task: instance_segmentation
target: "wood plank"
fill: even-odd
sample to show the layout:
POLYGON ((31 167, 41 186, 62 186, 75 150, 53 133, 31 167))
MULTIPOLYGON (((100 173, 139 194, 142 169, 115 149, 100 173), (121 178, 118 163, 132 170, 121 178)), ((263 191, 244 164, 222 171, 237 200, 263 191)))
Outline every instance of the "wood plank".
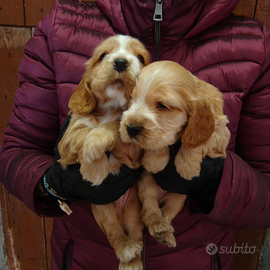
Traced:
POLYGON ((32 0, 25 0, 25 14, 26 26, 34 26, 39 22, 40 22, 45 15, 49 12, 53 4, 56 0, 38 0, 40 1, 32 0))
POLYGON ((0 194, 1 210, 3 226, 4 237, 6 250, 7 257, 9 268, 10 270, 12 269, 11 265, 15 264, 14 263, 13 255, 11 246, 12 246, 10 239, 8 225, 8 213, 7 209, 6 202, 5 190, 2 184, 0 182, 0 194))
POLYGON ((23 1, 21 0, 5 0, 0 2, 0 25, 20 26, 23 26, 24 24, 24 14, 23 1))
POLYGON ((270 28, 270 1, 268 0, 258 0, 256 11, 255 17, 261 20, 270 28))
POLYGON ((47 270, 46 253, 46 243, 44 237, 44 223, 43 218, 40 218, 34 214, 21 202, 5 190, 2 193, 3 198, 2 211, 4 223, 4 230, 7 247, 7 254, 9 261, 9 270, 19 270, 34 269, 47 270))
POLYGON ((241 15, 245 16, 252 17, 254 16, 256 4, 256 0, 241 0, 237 6, 233 13, 237 15, 241 15))
POLYGON ((234 270, 256 270, 257 268, 258 263, 259 259, 261 246, 265 237, 266 231, 265 229, 261 229, 259 230, 255 230, 237 231, 236 236, 236 246, 243 249, 240 249, 234 251, 238 251, 236 258, 236 264, 234 268, 234 270))
POLYGON ((4 48, 9 49, 11 48, 16 49, 23 49, 25 44, 31 36, 31 30, 30 28, 20 27, 12 27, 0 26, 0 48, 4 48))

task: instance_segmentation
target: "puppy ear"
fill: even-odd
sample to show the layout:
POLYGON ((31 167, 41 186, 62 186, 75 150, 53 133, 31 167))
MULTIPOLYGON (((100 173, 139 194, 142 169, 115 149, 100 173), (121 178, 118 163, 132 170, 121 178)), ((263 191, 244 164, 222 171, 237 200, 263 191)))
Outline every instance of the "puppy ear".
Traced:
POLYGON ((82 80, 71 96, 68 105, 71 111, 71 112, 82 115, 86 115, 88 114, 95 109, 96 103, 96 102, 95 98, 91 91, 89 84, 86 81, 84 77, 82 80))
POLYGON ((191 105, 189 118, 188 123, 181 140, 182 142, 182 146, 187 149, 191 149, 199 146, 205 143, 211 136, 214 131, 215 123, 214 117, 208 104, 204 101, 194 101, 191 105))
POLYGON ((86 70, 80 83, 71 96, 68 105, 71 111, 74 113, 82 115, 86 115, 88 114, 95 109, 96 103, 95 97, 94 96, 91 90, 90 82, 90 78, 91 70, 96 60, 94 56, 91 58, 86 63, 86 70))
POLYGON ((144 58, 144 66, 146 66, 150 64, 150 55, 148 51, 144 50, 142 53, 142 57, 144 58))

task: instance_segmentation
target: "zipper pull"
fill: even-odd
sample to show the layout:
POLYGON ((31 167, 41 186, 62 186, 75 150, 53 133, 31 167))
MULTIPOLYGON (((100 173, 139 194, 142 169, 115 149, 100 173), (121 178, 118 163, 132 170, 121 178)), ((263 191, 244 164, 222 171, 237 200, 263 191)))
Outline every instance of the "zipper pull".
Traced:
POLYGON ((162 0, 156 0, 155 12, 154 15, 153 20, 156 21, 162 21, 162 0))
POLYGON ((63 211, 67 214, 69 215, 73 213, 73 211, 72 211, 67 203, 63 201, 59 200, 58 199, 59 206, 62 210, 63 211))

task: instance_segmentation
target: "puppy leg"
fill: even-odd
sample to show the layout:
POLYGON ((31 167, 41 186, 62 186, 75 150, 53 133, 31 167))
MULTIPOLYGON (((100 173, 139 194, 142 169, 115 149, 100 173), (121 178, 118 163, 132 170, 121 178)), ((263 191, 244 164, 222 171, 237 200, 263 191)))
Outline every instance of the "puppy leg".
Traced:
MULTIPOLYGON (((141 252, 143 248, 143 230, 144 226, 141 220, 141 205, 140 201, 138 197, 138 191, 137 184, 134 184, 130 190, 128 197, 128 201, 125 206, 123 214, 124 224, 126 232, 132 242, 133 241, 141 248, 137 250, 134 258, 128 262, 120 262, 119 270, 142 270, 143 268, 141 258, 141 252)), ((124 252, 127 252, 129 248, 128 246, 124 252)))
POLYGON ((137 254, 141 252, 142 248, 142 243, 138 243, 138 242, 130 239, 125 232, 123 227, 117 215, 114 203, 103 205, 92 205, 92 211, 96 220, 100 227, 106 235, 110 244, 115 251, 117 257, 122 263, 127 263, 136 257, 137 254))
MULTIPOLYGON (((169 192, 165 194, 165 196, 161 199, 160 203, 162 215, 164 219, 168 224, 172 224, 172 221, 175 217, 182 209, 185 203, 185 202, 187 195, 184 195, 176 193, 169 193, 169 192)), ((167 238, 164 239, 161 238, 159 242, 166 244, 166 242, 167 238), (162 240, 165 240, 165 242, 162 242, 162 240)))
POLYGON ((90 131, 91 129, 88 127, 83 126, 85 127, 80 126, 74 127, 71 123, 59 143, 58 148, 61 158, 57 161, 62 164, 63 168, 65 169, 67 165, 74 164, 78 162, 78 152, 83 146, 85 139, 87 135, 90 131))
POLYGON ((166 166, 168 163, 170 159, 170 155, 168 147, 160 150, 154 151, 147 150, 144 155, 142 159, 142 164, 145 168, 148 171, 152 173, 156 173, 163 170, 166 166))
POLYGON ((138 182, 139 193, 139 197, 141 201, 142 205, 142 220, 148 229, 150 234, 157 239, 157 241, 170 247, 175 247, 176 245, 175 239, 173 234, 174 230, 170 223, 167 222, 163 217, 162 212, 159 206, 158 200, 158 196, 160 191, 160 187, 156 183, 156 182, 150 173, 146 171, 144 171, 141 177, 138 182))
POLYGON ((177 172, 185 179, 190 180, 194 177, 198 177, 200 174, 201 168, 201 164, 203 157, 203 155, 202 146, 191 149, 188 150, 182 147, 179 150, 175 158, 175 164, 177 172))
POLYGON ((108 158, 106 154, 102 154, 104 155, 99 159, 95 160, 90 164, 86 163, 84 160, 81 156, 80 154, 79 159, 79 161, 81 165, 80 167, 80 171, 83 179, 89 181, 94 185, 100 185, 107 176, 108 176, 109 172, 109 165, 108 158))
MULTIPOLYGON (((169 193, 169 192, 165 194, 165 196, 160 200, 160 204, 162 215, 162 216, 167 223, 171 225, 172 225, 172 221, 175 217, 182 209, 185 203, 185 202, 187 195, 185 195, 174 193, 169 193)), ((164 236, 164 237, 159 238, 159 243, 163 244, 167 244, 169 238, 170 240, 171 236, 171 232, 166 232, 164 236)), ((173 230, 172 233, 174 232, 173 230)))
POLYGON ((185 203, 187 195, 183 194, 173 193, 167 192, 160 202, 162 215, 167 222, 171 224, 172 221, 175 217, 182 209, 185 203))

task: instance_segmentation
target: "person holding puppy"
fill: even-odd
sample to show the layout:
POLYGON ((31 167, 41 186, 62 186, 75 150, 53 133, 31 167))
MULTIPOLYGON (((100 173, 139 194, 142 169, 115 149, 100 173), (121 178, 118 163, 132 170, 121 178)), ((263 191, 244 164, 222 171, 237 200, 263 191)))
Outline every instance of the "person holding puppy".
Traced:
MULTIPOLYGON (((155 269, 234 269, 235 254, 207 252, 206 248, 211 244, 221 247, 234 245, 235 229, 270 228, 269 204, 270 180, 270 143, 268 137, 270 126, 269 118, 270 58, 270 31, 263 23, 253 18, 239 17, 231 13, 240 1, 236 0, 149 1, 99 0, 95 2, 70 0, 62 0, 55 3, 50 13, 38 25, 34 35, 26 45, 19 71, 19 87, 16 94, 14 106, 8 127, 3 135, 3 144, 0 154, 0 178, 6 189, 25 203, 36 215, 55 217, 52 235, 52 269, 97 270, 118 269, 119 262, 102 231, 95 221, 91 209, 91 204, 105 204, 117 200, 138 180, 142 171, 123 167, 119 175, 109 175, 100 186, 93 186, 81 178, 78 164, 72 165, 65 171, 57 161, 59 157, 56 146, 68 125, 68 100, 78 84, 84 71, 84 64, 92 55, 94 48, 107 38, 118 33, 135 37, 145 45, 153 61, 166 60, 177 62, 199 78, 215 86, 224 94, 224 114, 228 116, 231 136, 225 159, 204 159, 199 177, 189 181, 179 177, 173 166, 167 166, 164 171, 156 176, 156 181, 164 190, 187 195, 186 204, 173 221, 176 248, 169 248, 160 244, 145 230, 142 264, 146 270, 155 269), (73 212, 68 216, 59 207, 58 198, 64 198, 73 212)), ((181 145, 178 141, 171 149, 171 160, 181 145)))

